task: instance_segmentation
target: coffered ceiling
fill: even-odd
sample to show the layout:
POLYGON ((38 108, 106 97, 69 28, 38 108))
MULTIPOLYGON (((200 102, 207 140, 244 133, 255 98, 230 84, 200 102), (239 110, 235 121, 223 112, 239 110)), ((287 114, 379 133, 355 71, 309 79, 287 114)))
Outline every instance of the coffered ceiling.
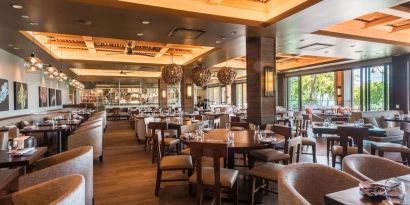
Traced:
POLYGON ((144 64, 151 64, 158 65, 168 64, 172 62, 177 64, 184 65, 192 62, 199 57, 204 54, 211 51, 214 47, 199 46, 176 44, 168 44, 153 42, 107 38, 51 33, 21 31, 21 33, 30 39, 35 39, 35 42, 43 49, 57 59, 69 60, 92 61, 124 62, 144 64))

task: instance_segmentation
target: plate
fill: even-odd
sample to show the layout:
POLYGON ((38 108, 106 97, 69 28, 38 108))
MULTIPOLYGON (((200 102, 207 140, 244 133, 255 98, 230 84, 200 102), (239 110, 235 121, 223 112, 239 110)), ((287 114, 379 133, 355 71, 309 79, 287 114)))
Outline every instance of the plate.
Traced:
POLYGON ((359 190, 361 194, 367 196, 371 198, 384 198, 385 196, 385 190, 384 185, 376 182, 368 181, 364 181, 366 182, 360 182, 359 185, 359 190))

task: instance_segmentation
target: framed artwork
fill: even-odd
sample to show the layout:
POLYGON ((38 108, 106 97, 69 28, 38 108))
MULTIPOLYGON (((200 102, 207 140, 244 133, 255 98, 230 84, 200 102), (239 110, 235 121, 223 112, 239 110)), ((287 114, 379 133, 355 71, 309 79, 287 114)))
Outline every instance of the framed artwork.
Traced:
POLYGON ((56 90, 56 104, 57 106, 62 105, 61 90, 56 90))
POLYGON ((9 87, 8 80, 2 79, 0 79, 0 111, 8 111, 9 109, 9 87))
POLYGON ((56 104, 56 94, 55 89, 53 89, 49 88, 49 106, 55 106, 56 104))
POLYGON ((39 107, 47 107, 48 105, 48 91, 46 87, 43 87, 39 86, 39 107))
POLYGON ((26 83, 14 82, 14 108, 15 110, 28 109, 28 94, 27 85, 26 83))

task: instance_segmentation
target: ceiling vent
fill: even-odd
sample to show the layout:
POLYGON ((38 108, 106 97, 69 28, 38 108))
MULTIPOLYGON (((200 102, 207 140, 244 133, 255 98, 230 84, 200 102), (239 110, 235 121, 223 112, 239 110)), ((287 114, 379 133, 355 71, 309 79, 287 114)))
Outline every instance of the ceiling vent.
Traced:
POLYGON ((196 39, 200 37, 206 31, 202 30, 189 28, 175 27, 173 27, 169 33, 168 34, 169 37, 178 37, 188 39, 196 39))
POLYGON ((328 48, 334 46, 330 44, 318 43, 314 43, 312 44, 311 44, 304 46, 298 48, 298 49, 305 50, 315 51, 328 48))

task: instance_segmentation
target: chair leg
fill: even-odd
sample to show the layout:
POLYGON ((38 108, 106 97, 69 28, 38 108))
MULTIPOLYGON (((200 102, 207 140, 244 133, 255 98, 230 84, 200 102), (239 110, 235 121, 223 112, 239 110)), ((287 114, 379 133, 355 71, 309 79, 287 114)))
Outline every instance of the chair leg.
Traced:
POLYGON ((202 185, 198 185, 197 183, 197 191, 196 189, 197 194, 196 192, 197 205, 202 205, 203 189, 202 185))
POLYGON ((378 152, 378 156, 383 157, 384 157, 384 152, 379 150, 378 152))
POLYGON ((330 139, 327 139, 327 144, 326 142, 327 147, 326 151, 327 149, 327 161, 329 161, 329 154, 331 150, 330 149, 330 139))
POLYGON ((375 155, 376 153, 376 148, 373 146, 371 146, 371 155, 375 155))
POLYGON ((233 187, 233 195, 234 205, 238 205, 238 182, 236 181, 233 187))
POLYGON ((103 154, 101 154, 100 158, 99 156, 99 160, 102 164, 103 160, 103 154))
POLYGON ((317 163, 316 152, 316 144, 314 144, 313 143, 312 148, 313 162, 316 163, 317 163))
POLYGON ((215 195, 216 205, 221 205, 221 190, 219 189, 215 189, 215 195))
POLYGON ((157 176, 156 183, 155 192, 155 196, 158 196, 159 195, 160 187, 162 176, 162 170, 157 170, 157 176))
POLYGON ((335 168, 336 161, 336 157, 332 152, 332 167, 335 168))
POLYGON ((249 191, 250 205, 254 205, 254 200, 255 188, 256 178, 252 176, 249 175, 249 191))
POLYGON ((247 157, 245 152, 241 153, 243 154, 243 160, 244 166, 247 166, 247 158, 246 160, 247 157))
POLYGON ((408 164, 407 157, 405 153, 401 152, 401 156, 403 165, 407 165, 408 164))

